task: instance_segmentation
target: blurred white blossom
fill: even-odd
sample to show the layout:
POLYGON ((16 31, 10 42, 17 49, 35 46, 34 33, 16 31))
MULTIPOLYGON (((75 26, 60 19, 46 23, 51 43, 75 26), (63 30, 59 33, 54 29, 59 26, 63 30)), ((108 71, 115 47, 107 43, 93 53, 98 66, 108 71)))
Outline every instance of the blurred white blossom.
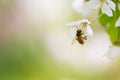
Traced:
POLYGON ((87 4, 90 8, 97 9, 100 5, 102 2, 102 8, 101 6, 102 13, 103 13, 111 17, 112 15, 113 17, 113 13, 112 10, 116 11, 115 10, 115 6, 116 7, 115 3, 111 0, 106 0, 103 2, 100 0, 89 0, 91 1, 87 2, 87 4))
POLYGON ((115 24, 115 27, 120 27, 120 17, 119 17, 115 24))
POLYGON ((112 45, 114 46, 110 46, 106 54, 109 59, 114 59, 120 57, 120 47, 116 46, 112 45))
POLYGON ((97 9, 100 5, 100 0, 91 0, 87 2, 87 4, 90 8, 97 9))
POLYGON ((73 9, 77 12, 84 16, 89 16, 90 12, 91 12, 91 8, 89 8, 85 1, 86 0, 73 0, 72 5, 73 9))

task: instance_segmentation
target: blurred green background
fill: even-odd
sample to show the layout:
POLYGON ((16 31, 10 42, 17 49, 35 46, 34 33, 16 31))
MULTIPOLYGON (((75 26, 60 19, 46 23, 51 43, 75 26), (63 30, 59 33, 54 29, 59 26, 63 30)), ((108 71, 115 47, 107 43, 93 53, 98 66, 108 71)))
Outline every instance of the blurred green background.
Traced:
MULTIPOLYGON (((109 45, 111 44, 108 36, 104 29, 99 25, 99 22, 97 22, 92 25, 94 32, 94 36, 88 40, 84 46, 81 46, 81 45, 77 43, 72 46, 71 45, 72 37, 71 39, 70 32, 71 27, 67 27, 66 28, 65 23, 83 18, 80 14, 75 12, 71 6, 72 0, 0 0, 0 80, 120 80, 120 65, 119 60, 112 61, 107 59, 105 55, 105 53, 107 50, 109 45)), ((96 13, 98 12, 94 11, 89 15, 91 16, 86 16, 90 19, 92 19, 98 14, 96 13)))

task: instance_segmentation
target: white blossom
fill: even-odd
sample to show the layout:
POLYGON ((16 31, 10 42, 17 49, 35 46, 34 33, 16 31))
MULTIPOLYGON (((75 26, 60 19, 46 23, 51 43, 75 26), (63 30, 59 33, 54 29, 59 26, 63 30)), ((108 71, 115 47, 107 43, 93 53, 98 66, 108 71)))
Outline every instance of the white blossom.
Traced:
POLYGON ((110 46, 106 54, 109 60, 110 59, 114 59, 120 57, 120 47, 116 46, 110 46))
POLYGON ((113 16, 112 10, 110 8, 106 2, 104 3, 103 4, 102 9, 102 13, 104 13, 109 16, 113 16))
POLYGON ((82 27, 84 28, 82 28, 87 36, 93 36, 93 31, 91 27, 91 23, 88 19, 84 19, 80 21, 80 26, 82 27), (85 26, 85 24, 86 24, 86 25, 85 26))
POLYGON ((97 9, 100 5, 102 2, 102 8, 101 6, 102 13, 103 13, 111 17, 112 15, 113 17, 113 13, 112 10, 115 11, 115 7, 116 7, 115 3, 111 0, 106 0, 103 2, 100 1, 102 0, 91 0, 88 2, 87 3, 90 8, 97 9))
POLYGON ((89 24, 86 28, 86 32, 87 36, 93 36, 93 32, 91 26, 89 24))
POLYGON ((86 0, 73 0, 72 5, 73 9, 77 12, 84 16, 89 16, 90 12, 91 12, 91 8, 89 8, 85 1, 86 0))
POLYGON ((89 36, 93 36, 93 31, 91 27, 91 22, 87 19, 81 19, 83 20, 72 22, 70 22, 65 25, 72 27, 73 27, 71 31, 72 36, 73 38, 76 34, 77 29, 81 29, 84 33, 85 35, 89 37, 89 36))
POLYGON ((106 1, 111 9, 115 11, 115 7, 116 7, 115 3, 111 0, 106 0, 106 1))
POLYGON ((115 27, 120 27, 120 15, 119 17, 115 24, 115 27))

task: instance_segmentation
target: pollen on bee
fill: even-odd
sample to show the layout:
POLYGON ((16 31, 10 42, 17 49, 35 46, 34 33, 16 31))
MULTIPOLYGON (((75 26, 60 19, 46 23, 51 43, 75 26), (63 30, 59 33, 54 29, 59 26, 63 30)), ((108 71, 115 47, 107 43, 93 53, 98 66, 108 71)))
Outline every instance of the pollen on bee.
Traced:
POLYGON ((89 38, 86 36, 84 36, 83 39, 86 40, 89 38))

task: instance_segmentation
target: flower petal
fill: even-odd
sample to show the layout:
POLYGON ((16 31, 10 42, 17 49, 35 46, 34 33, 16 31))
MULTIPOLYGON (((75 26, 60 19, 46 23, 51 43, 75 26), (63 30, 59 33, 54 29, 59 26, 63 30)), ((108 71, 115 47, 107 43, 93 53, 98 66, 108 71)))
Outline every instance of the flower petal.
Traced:
POLYGON ((87 19, 83 19, 79 22, 82 23, 87 22, 87 24, 91 24, 91 22, 87 19))
POLYGON ((69 22, 64 25, 71 27, 75 27, 80 24, 80 21, 76 21, 72 22, 69 22))
POLYGON ((97 9, 98 8, 100 4, 100 0, 91 0, 87 2, 87 4, 90 8, 97 9))
POLYGON ((116 6, 114 2, 110 0, 106 0, 110 8, 115 11, 115 8, 116 6))
POLYGON ((102 12, 111 17, 112 15, 113 17, 113 14, 111 8, 105 3, 107 2, 104 2, 102 8, 102 12))
POLYGON ((107 52, 106 54, 109 59, 114 59, 118 57, 120 57, 120 47, 116 46, 110 46, 110 47, 107 52))
POLYGON ((90 25, 89 24, 86 28, 86 35, 89 36, 93 36, 93 31, 90 25))
POLYGON ((115 24, 115 27, 120 27, 120 15, 119 17, 115 24))

